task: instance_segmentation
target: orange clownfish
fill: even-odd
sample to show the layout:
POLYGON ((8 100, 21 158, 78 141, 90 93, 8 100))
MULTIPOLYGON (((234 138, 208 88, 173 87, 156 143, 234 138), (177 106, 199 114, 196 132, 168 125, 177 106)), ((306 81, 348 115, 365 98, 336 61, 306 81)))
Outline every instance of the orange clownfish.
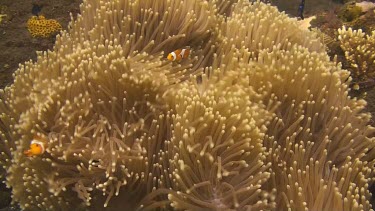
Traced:
POLYGON ((45 151, 45 149, 47 141, 45 138, 35 135, 33 139, 32 141, 31 139, 30 147, 29 149, 24 151, 24 154, 28 157, 42 155, 45 151))
POLYGON ((187 58, 189 56, 190 52, 190 47, 185 47, 187 48, 179 49, 178 49, 168 54, 167 59, 171 61, 179 61, 184 58, 187 58))

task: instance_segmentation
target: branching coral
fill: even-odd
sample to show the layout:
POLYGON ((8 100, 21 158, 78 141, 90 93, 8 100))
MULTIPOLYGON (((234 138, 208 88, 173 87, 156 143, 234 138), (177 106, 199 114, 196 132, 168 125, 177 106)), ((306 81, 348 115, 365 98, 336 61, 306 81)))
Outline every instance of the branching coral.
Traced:
POLYGON ((366 79, 371 78, 375 76, 375 31, 372 31, 372 34, 367 34, 367 35, 360 30, 352 30, 350 27, 348 30, 344 27, 341 29, 339 29, 339 39, 341 44, 341 48, 345 51, 345 56, 348 61, 350 65, 350 69, 352 70, 353 77, 360 79, 366 79))
POLYGON ((297 21, 260 2, 251 4, 247 1, 207 1, 199 0, 177 1, 114 1, 86 0, 81 7, 81 15, 71 23, 69 31, 58 36, 53 51, 39 53, 36 63, 28 62, 16 71, 14 83, 1 91, 0 160, 3 167, 1 174, 13 190, 13 199, 26 210, 64 210, 73 209, 103 210, 103 206, 110 210, 307 210, 370 210, 368 186, 372 182, 375 153, 371 127, 367 125, 370 116, 361 112, 366 102, 348 97, 345 81, 349 73, 330 61, 315 33, 299 29, 297 21), (47 151, 43 155, 29 158, 22 154, 35 133, 48 137, 47 151), (180 63, 169 62, 165 57, 168 52, 189 45, 192 50, 191 56, 180 63))

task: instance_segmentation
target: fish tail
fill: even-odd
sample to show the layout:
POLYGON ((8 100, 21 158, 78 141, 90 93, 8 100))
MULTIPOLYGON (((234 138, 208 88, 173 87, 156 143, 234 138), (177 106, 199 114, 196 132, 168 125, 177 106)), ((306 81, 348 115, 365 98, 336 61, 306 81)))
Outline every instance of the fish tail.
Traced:
POLYGON ((189 48, 185 49, 185 51, 183 57, 184 58, 188 58, 188 57, 190 53, 190 48, 189 48))
POLYGON ((31 150, 25 150, 24 153, 27 157, 31 157, 32 155, 32 154, 31 150))

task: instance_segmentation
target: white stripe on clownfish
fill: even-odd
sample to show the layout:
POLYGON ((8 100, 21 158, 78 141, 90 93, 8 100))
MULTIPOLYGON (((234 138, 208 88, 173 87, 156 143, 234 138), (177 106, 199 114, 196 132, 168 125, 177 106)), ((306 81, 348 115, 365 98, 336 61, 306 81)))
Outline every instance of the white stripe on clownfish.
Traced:
POLYGON ((40 145, 41 149, 41 153, 44 153, 45 149, 45 145, 44 147, 45 143, 44 142, 37 140, 33 139, 31 142, 31 144, 36 144, 40 145))
POLYGON ((45 152, 47 143, 49 141, 45 138, 37 135, 35 135, 31 141, 30 144, 29 149, 24 151, 24 154, 28 157, 41 155, 45 152))
POLYGON ((168 54, 167 59, 171 61, 179 61, 184 58, 187 58, 189 56, 190 52, 190 47, 185 47, 187 48, 179 49, 178 49, 168 54))

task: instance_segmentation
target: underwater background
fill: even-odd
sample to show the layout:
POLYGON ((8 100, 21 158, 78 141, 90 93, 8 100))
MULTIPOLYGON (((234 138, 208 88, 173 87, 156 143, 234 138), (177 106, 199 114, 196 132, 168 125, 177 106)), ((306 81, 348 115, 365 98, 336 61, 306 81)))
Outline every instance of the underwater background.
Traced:
MULTIPOLYGON (((325 46, 331 61, 340 62, 343 69, 349 70, 351 78, 347 84, 350 88, 349 96, 353 98, 364 99, 368 102, 363 111, 373 114, 368 124, 375 126, 375 93, 374 89, 375 83, 375 5, 374 1, 326 0, 273 0, 265 2, 278 8, 279 11, 284 11, 289 17, 298 19, 302 28, 304 27, 318 34, 320 40, 325 46), (363 35, 358 35, 358 39, 350 43, 350 37, 346 37, 343 31, 340 38, 340 30, 350 30, 349 28, 362 31, 363 35), (364 53, 359 51, 365 45, 364 53)), ((38 56, 38 51, 52 50, 56 40, 56 36, 62 30, 66 30, 72 17, 75 19, 80 11, 81 0, 33 0, 29 1, 19 0, 0 0, 0 89, 13 84, 13 73, 23 64, 27 61, 35 62, 38 56)), ((6 187, 5 182, 0 182, 0 211, 15 210, 21 210, 17 203, 11 203, 11 189, 6 187)), ((375 193, 375 188, 369 187, 370 192, 375 193)), ((264 206, 266 210, 273 209, 272 205, 270 207, 264 206)), ((374 196, 369 202, 374 205, 374 196)), ((369 137, 373 138, 373 133, 369 133, 369 137)), ((168 51, 175 50, 168 47, 168 51)))

